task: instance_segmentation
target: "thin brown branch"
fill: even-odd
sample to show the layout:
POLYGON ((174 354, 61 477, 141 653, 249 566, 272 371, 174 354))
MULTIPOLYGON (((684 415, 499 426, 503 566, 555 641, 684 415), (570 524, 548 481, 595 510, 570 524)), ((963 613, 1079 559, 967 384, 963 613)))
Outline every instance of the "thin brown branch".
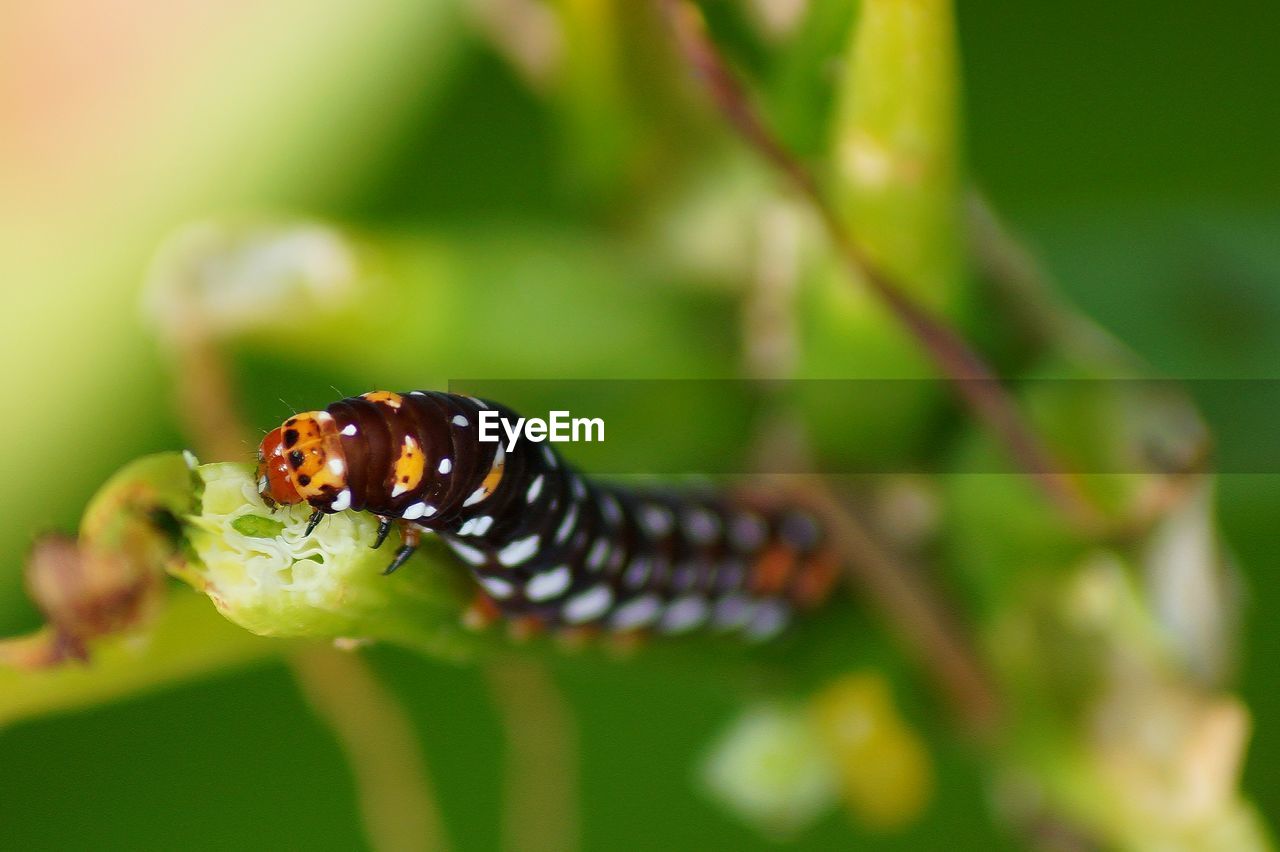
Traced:
POLYGON ((942 375, 949 379, 962 400, 1004 444, 1019 467, 1038 482, 1047 495, 1074 522, 1093 528, 1100 522, 1095 508, 1057 463, 1024 418, 992 370, 955 330, 916 302, 874 262, 871 256, 849 231, 813 175, 760 118, 746 92, 710 38, 698 8, 687 0, 654 0, 671 27, 681 57, 703 83, 723 115, 743 139, 777 170, 790 179, 817 214, 840 259, 853 275, 864 282, 926 351, 942 375))
POLYGON ((230 373, 217 343, 202 333, 196 332, 180 341, 172 341, 170 351, 180 380, 175 383, 176 409, 186 433, 192 440, 198 457, 204 462, 242 460, 252 457, 253 447, 252 432, 240 417, 230 373))
MULTIPOLYGON (((1007 308, 1022 332, 1044 349, 1095 363, 1106 363, 1122 375, 1143 375, 1145 366, 1119 341, 1056 297, 1049 276, 1017 235, 1010 231, 982 192, 973 190, 966 199, 966 220, 970 251, 985 281, 996 290, 1002 307, 1007 308)), ((1211 432, 1204 426, 1195 441, 1181 450, 1176 464, 1156 465, 1144 472, 1158 476, 1126 512, 1109 520, 1101 534, 1117 540, 1132 540, 1146 534, 1152 525, 1192 497, 1200 478, 1212 471, 1213 442, 1211 432)))
POLYGON ((504 848, 524 852, 568 852, 579 847, 577 795, 578 753, 573 721, 565 701, 544 667, 536 661, 509 658, 496 660, 486 668, 486 676, 505 731, 508 754, 502 831, 504 848))
POLYGON ((362 818, 372 848, 379 850, 443 850, 448 848, 441 818, 423 761, 416 731, 397 700, 356 654, 316 645, 293 655, 289 662, 300 689, 311 707, 333 732, 354 773, 362 818))
POLYGON ((978 737, 989 735, 1000 721, 999 696, 965 630, 917 569, 902 562, 891 550, 879 543, 865 524, 817 476, 804 479, 798 497, 823 518, 849 570, 853 589, 869 596, 901 642, 913 653, 943 695, 964 728, 978 737))
MULTIPOLYGON (((1050 348, 1081 331, 1069 322, 1070 314, 1051 297, 1051 287, 1035 258, 1007 229, 983 194, 977 190, 969 192, 965 200, 965 222, 967 233, 968 251, 982 280, 990 285, 996 293, 1001 308, 1009 311, 1020 333, 1029 338, 1037 347, 1050 348)), ((1095 330, 1091 337, 1099 335, 1095 330)))
MULTIPOLYGON (((787 492, 825 518, 849 571, 851 588, 875 602, 874 610, 886 617, 897 638, 920 663, 962 726, 977 737, 992 732, 998 716, 996 690, 988 679, 965 629, 953 619, 927 577, 904 563, 899 555, 876 540, 870 529, 818 477, 807 477, 798 483, 791 477, 772 477, 770 493, 787 492)), ((785 380, 794 377, 794 317, 795 237, 790 207, 772 210, 763 223, 759 268, 744 304, 744 365, 748 374, 764 379, 785 380)), ((789 400, 779 399, 756 436, 757 458, 789 458, 795 470, 808 469, 804 422, 789 400)))

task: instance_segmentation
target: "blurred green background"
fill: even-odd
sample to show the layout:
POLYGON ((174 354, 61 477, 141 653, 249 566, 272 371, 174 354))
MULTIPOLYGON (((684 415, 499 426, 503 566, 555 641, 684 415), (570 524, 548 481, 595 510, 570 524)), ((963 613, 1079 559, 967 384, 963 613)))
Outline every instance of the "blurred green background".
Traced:
MULTIPOLYGON (((246 347, 238 356, 252 424, 266 429, 284 412, 375 386, 436 385, 451 377, 721 376, 734 371, 734 321, 727 297, 713 286, 667 279, 669 268, 625 247, 645 218, 636 187, 661 198, 668 178, 661 144, 625 182, 611 174, 610 143, 584 144, 582 126, 623 135, 660 113, 704 133, 709 113, 665 104, 661 85, 620 119, 608 92, 539 93, 514 71, 468 4, 437 2, 165 4, 145 1, 10 3, 0 12, 0 273, 9 303, 0 316, 4 393, 0 553, 0 634, 37 624, 21 590, 20 563, 34 533, 72 527, 99 482, 131 457, 185 444, 173 412, 172 378, 137 309, 150 255, 173 229, 194 218, 256 210, 330 219, 408 247, 392 272, 426 282, 410 314, 359 327, 379 344, 300 333, 246 347)), ((971 173, 1074 303, 1170 377, 1274 377, 1280 367, 1280 52, 1280 6, 1264 3, 977 3, 958 4, 964 133, 971 173)), ((64 716, 24 722, 0 732, 0 848, 346 848, 363 844, 349 773, 331 737, 312 717, 283 665, 271 664, 64 716)), ((740 849, 770 846, 696 789, 693 760, 739 707, 740 698, 687 671, 563 660, 552 667, 581 726, 583 840, 588 848, 740 849)), ((368 655, 417 720, 451 837, 459 850, 496 846, 501 734, 481 674, 387 648, 368 655)), ((1244 787, 1264 814, 1280 812, 1280 695, 1275 686, 1280 645, 1268 614, 1279 611, 1280 476, 1233 474, 1220 480, 1220 519, 1247 581, 1240 690, 1255 719, 1244 787)), ((802 847, 985 848, 1014 843, 994 821, 983 765, 947 735, 910 669, 871 638, 867 658, 892 672, 905 713, 927 735, 938 769, 938 794, 923 818, 901 834, 871 834, 837 813, 797 839, 802 847)), ((670 76, 657 49, 632 55, 631 78, 670 76)), ((703 161, 743 156, 724 142, 703 161)), ((732 21, 733 3, 706 4, 732 21)))

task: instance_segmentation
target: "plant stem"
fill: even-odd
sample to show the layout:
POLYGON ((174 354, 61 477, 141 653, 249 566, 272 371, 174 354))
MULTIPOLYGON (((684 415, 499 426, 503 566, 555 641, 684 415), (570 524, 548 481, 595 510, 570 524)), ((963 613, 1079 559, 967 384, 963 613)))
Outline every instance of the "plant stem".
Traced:
POLYGON ((444 850, 449 848, 429 774, 422 760, 417 734, 401 705, 358 655, 314 644, 289 657, 292 672, 307 702, 334 734, 355 775, 364 827, 374 850, 444 850))
POLYGON ((66 663, 34 672, 0 665, 0 727, 25 718, 69 711, 144 692, 160 690, 179 682, 277 657, 282 643, 255 636, 231 623, 215 611, 204 596, 181 588, 171 590, 156 618, 135 634, 125 633, 99 639, 93 646, 89 665, 66 663))
POLYGON ((919 571, 901 563, 893 553, 876 541, 871 532, 832 492, 822 480, 814 476, 803 483, 800 497, 823 517, 845 561, 856 588, 870 595, 904 645, 913 650, 967 731, 982 737, 992 734, 1000 719, 1000 698, 966 632, 949 613, 919 571))
POLYGON ((810 171, 785 147, 759 116, 741 85, 710 38, 698 8, 687 0, 654 0, 671 27, 682 58, 704 85, 733 129, 770 164, 793 182, 817 215, 846 270, 864 282, 921 345, 964 402, 999 437, 1021 469, 1036 480, 1047 495, 1072 522, 1091 529, 1099 525, 1098 513, 1072 480, 1063 474, 1047 447, 1043 445, 989 366, 951 327, 917 303, 881 269, 848 229, 810 171))
POLYGON ((253 433, 239 415, 239 407, 235 405, 230 372, 217 344, 206 334, 195 332, 178 341, 172 341, 171 349, 179 379, 174 383, 176 394, 176 413, 181 419, 183 430, 191 439, 198 455, 204 462, 241 460, 251 457, 254 449, 253 433))
POLYGON ((509 657, 492 661, 484 670, 507 737, 507 765, 502 831, 504 848, 521 852, 568 852, 579 847, 577 789, 579 757, 573 719, 565 700, 543 664, 537 661, 509 657))

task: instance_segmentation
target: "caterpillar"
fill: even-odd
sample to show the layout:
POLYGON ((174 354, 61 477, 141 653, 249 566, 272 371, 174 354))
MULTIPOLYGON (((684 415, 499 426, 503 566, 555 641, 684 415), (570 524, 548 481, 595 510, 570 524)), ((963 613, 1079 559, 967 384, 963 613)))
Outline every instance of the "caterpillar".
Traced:
POLYGON ((258 452, 258 486, 264 500, 273 505, 306 502, 313 508, 308 533, 328 513, 350 510, 373 512, 381 519, 375 546, 381 546, 393 525, 399 525, 403 542, 385 573, 398 569, 418 547, 424 530, 436 533, 469 568, 482 593, 479 599, 492 614, 551 628, 594 627, 621 632, 647 630, 677 635, 706 625, 764 640, 784 628, 795 611, 816 607, 827 597, 836 579, 839 562, 817 517, 799 506, 772 505, 741 494, 630 488, 597 482, 578 473, 547 443, 518 442, 509 453, 500 442, 479 441, 479 412, 489 409, 514 422, 516 414, 496 403, 450 393, 377 391, 333 403, 324 410, 296 414, 265 436, 258 452))

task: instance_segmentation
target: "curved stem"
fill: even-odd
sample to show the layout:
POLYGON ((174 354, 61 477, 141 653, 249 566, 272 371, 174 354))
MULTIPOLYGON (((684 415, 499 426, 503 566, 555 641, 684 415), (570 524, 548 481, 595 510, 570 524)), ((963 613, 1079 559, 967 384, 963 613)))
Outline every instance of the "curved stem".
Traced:
POLYGON ((190 437, 202 462, 250 459, 254 450, 253 433, 240 416, 234 393, 230 371, 216 343, 203 333, 195 330, 180 341, 172 340, 170 349, 179 379, 175 384, 176 408, 185 433, 190 437))
POLYGON ((573 721, 565 701, 543 665, 535 661, 509 658, 493 662, 484 669, 507 737, 507 771, 502 835, 504 848, 524 852, 567 852, 579 847, 577 797, 578 753, 573 721))
POLYGON ((1037 481, 1042 489, 1073 522, 1092 529, 1100 524, 1096 509, 1057 463, 1048 448, 1041 442, 989 366, 954 329, 913 300, 874 260, 848 229, 812 173, 781 142, 754 109, 744 89, 709 36, 698 8, 687 0, 656 0, 657 6, 670 25, 681 56, 700 79, 729 123, 767 162, 792 181, 819 218, 837 254, 849 272, 862 280, 927 352, 940 372, 949 380, 962 400, 1003 442, 1020 468, 1037 481))
POLYGON ((442 821, 421 752, 418 736, 396 697, 374 675, 365 661, 355 654, 314 645, 291 656, 289 662, 296 681, 308 703, 333 732, 354 773, 363 822, 372 847, 378 850, 444 850, 448 848, 442 821))
POLYGON ((903 644, 913 652, 966 730, 978 736, 990 736, 1001 719, 1000 698, 969 637, 918 570, 902 563, 895 554, 879 543, 869 529, 842 503, 820 479, 813 477, 802 482, 801 498, 823 517, 851 575, 853 588, 871 597, 903 644))
POLYGON ((182 589, 174 589, 144 633, 125 633, 100 639, 93 645, 90 665, 64 663, 31 671, 12 658, 16 654, 40 650, 29 637, 12 640, 0 640, 0 728, 27 718, 70 711, 169 687, 177 681, 205 677, 275 658, 283 643, 255 636, 231 623, 215 611, 204 596, 182 589))

